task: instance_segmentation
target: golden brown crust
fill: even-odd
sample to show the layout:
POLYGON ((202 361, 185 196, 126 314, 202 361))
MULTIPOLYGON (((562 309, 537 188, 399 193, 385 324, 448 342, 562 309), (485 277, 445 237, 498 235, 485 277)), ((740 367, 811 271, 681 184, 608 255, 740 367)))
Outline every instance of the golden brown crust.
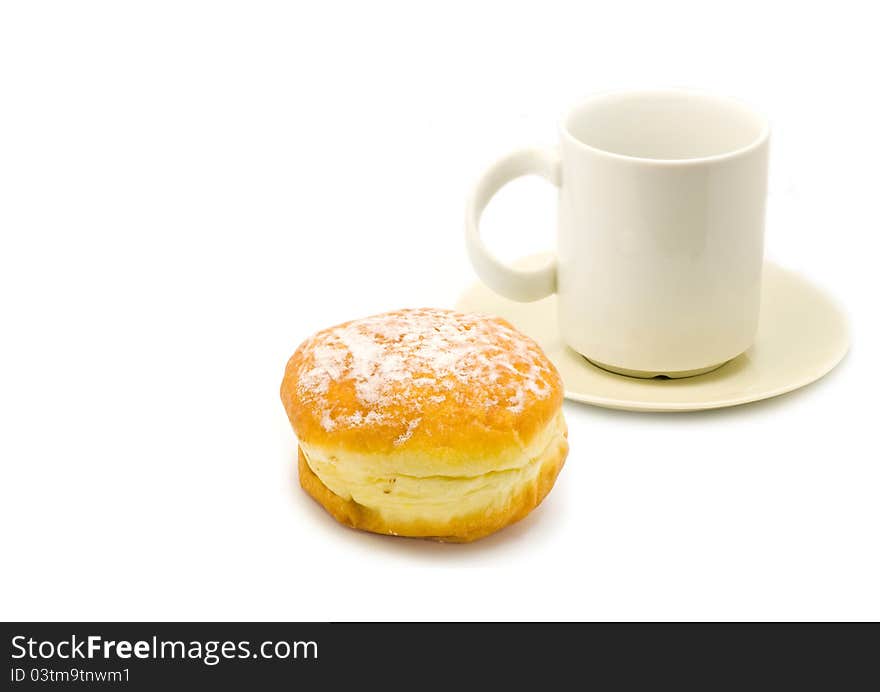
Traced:
POLYGON ((507 451, 524 449, 560 410, 563 392, 559 374, 537 345, 500 318, 459 313, 447 310, 423 309, 398 311, 353 321, 319 332, 301 345, 287 364, 280 395, 297 437, 304 443, 331 449, 417 458, 421 452, 434 458, 493 459, 507 451))
POLYGON ((555 439, 539 460, 540 469, 534 478, 516 488, 501 505, 472 512, 468 515, 454 517, 442 523, 433 523, 415 517, 405 522, 390 523, 378 512, 351 500, 345 500, 328 489, 310 468, 301 448, 298 453, 298 467, 301 487, 341 523, 353 528, 376 533, 401 536, 427 538, 444 542, 470 542, 486 536, 522 519, 538 506, 551 489, 565 461, 568 449, 567 439, 564 435, 555 439))

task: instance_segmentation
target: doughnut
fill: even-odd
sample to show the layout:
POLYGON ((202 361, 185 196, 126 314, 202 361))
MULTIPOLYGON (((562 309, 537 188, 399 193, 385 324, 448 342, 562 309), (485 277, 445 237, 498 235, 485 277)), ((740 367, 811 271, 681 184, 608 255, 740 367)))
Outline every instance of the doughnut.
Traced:
POLYGON ((320 331, 301 344, 287 363, 281 387, 281 399, 298 441, 298 474, 302 488, 340 522, 354 528, 377 533, 464 543, 490 534, 528 515, 551 490, 568 454, 567 429, 562 410, 563 391, 559 375, 538 345, 501 318, 437 309, 404 309, 352 321, 320 331))

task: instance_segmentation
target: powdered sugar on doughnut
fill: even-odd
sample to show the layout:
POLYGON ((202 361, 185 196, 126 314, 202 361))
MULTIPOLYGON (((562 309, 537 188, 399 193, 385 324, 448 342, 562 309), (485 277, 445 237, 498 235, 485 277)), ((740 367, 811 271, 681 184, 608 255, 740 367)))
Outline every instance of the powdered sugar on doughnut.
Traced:
POLYGON ((443 406, 449 397, 478 397, 484 407, 501 406, 513 414, 520 413, 529 397, 545 398, 550 396, 555 376, 535 343, 496 318, 436 309, 414 309, 386 313, 350 322, 320 332, 302 345, 303 355, 296 386, 299 399, 319 410, 321 426, 327 431, 381 423, 395 417, 394 422, 405 426, 394 444, 402 444, 413 435, 422 419, 434 407, 443 406), (334 383, 354 387, 354 401, 342 406, 333 394, 334 383), (407 420, 400 420, 400 411, 406 411, 407 420))

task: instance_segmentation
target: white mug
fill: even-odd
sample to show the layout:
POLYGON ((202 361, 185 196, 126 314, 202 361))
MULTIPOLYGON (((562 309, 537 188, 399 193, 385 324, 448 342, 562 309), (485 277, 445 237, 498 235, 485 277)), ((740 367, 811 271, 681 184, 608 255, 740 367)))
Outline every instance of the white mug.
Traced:
POLYGON ((602 94, 573 107, 561 122, 559 150, 521 149, 493 164, 478 182, 467 202, 466 241, 471 261, 481 279, 497 293, 517 301, 532 301, 557 293, 560 334, 565 343, 598 366, 617 373, 639 377, 685 377, 710 371, 749 349, 757 329, 760 301, 769 132, 767 120, 735 100, 690 90, 653 90, 602 94), (479 217, 491 198, 506 182, 526 174, 539 174, 559 187, 558 255, 548 266, 528 271, 505 266, 486 249, 479 235, 479 217))

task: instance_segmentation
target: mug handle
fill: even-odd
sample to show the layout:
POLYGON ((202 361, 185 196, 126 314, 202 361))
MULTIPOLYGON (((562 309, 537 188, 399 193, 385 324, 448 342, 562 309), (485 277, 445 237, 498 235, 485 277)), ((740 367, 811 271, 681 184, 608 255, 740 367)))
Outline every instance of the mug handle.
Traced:
POLYGON ((523 302, 536 301, 556 292, 556 259, 551 260, 546 266, 531 270, 515 269, 501 262, 487 249, 480 236, 479 223, 483 211, 496 192, 507 183, 521 176, 532 174, 540 175, 558 187, 561 185, 561 162, 558 152, 550 149, 529 148, 517 151, 495 162, 483 175, 474 187, 466 202, 466 245, 471 262, 478 275, 491 289, 510 299, 523 302))

